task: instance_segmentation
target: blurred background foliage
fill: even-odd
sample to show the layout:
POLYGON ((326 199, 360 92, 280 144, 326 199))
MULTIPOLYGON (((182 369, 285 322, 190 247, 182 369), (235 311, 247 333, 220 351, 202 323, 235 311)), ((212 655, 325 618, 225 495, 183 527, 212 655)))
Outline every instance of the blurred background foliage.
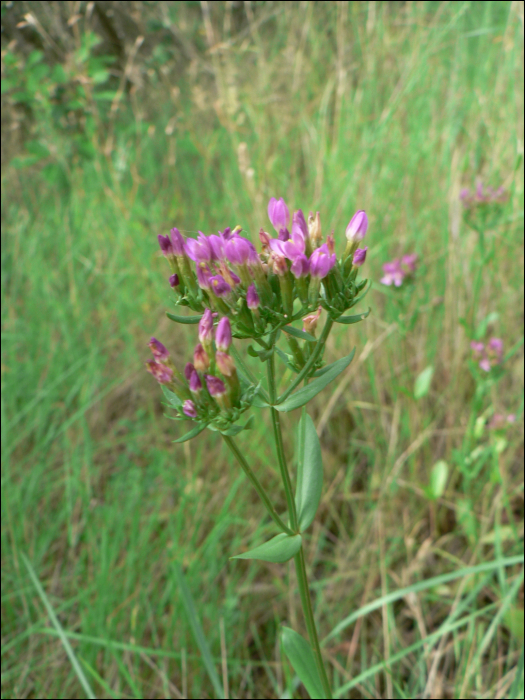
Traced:
MULTIPOLYGON (((404 596, 361 617, 325 644, 326 657, 341 697, 523 697, 523 592, 521 567, 506 565, 415 593, 418 581, 521 554, 523 535, 523 166, 523 3, 512 2, 2 2, 2 697, 85 697, 82 687, 23 562, 27 555, 95 693, 101 697, 215 697, 216 691, 204 671, 174 575, 174 564, 182 564, 227 697, 305 697, 275 643, 280 621, 302 629, 293 576, 286 566, 227 560, 272 532, 254 495, 213 434, 178 447, 157 386, 142 368, 150 335, 159 336, 181 364, 191 356, 194 330, 172 325, 163 314, 173 303, 155 236, 175 225, 189 234, 241 224, 256 242, 259 227, 268 227, 266 205, 270 196, 284 197, 292 208, 320 210, 325 233, 333 229, 340 249, 346 224, 356 209, 367 209, 370 219, 366 273, 374 283, 367 300, 373 312, 364 323, 335 331, 326 354, 331 360, 357 346, 356 358, 339 382, 310 407, 325 451, 325 493, 307 548, 321 635, 326 636, 341 619, 392 591, 407 588, 404 596), (398 291, 378 285, 383 262, 416 251, 421 263, 415 281, 398 291), (505 340, 505 362, 487 377, 472 362, 469 341, 491 335, 505 340), (506 203, 464 216, 460 190, 479 183, 506 188, 506 203), (495 418, 515 414, 513 423, 495 418)), ((264 413, 256 411, 256 428, 240 442, 263 483, 272 490, 277 482, 264 413)), ((290 416, 287 449, 292 455, 295 416, 290 416)))

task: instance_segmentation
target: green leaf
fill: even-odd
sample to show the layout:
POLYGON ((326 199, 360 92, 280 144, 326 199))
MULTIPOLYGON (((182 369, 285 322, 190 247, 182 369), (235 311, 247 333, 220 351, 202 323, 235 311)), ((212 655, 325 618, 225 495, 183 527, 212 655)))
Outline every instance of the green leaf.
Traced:
POLYGON ((489 325, 493 323, 499 318, 499 314, 496 312, 491 312, 479 323, 475 331, 474 336, 474 340, 482 340, 485 336, 487 332, 489 325))
POLYGON ((287 412, 302 406, 308 402, 315 396, 340 374, 349 365, 353 358, 355 353, 355 347, 349 355, 333 363, 323 371, 322 375, 317 377, 307 385, 287 398, 281 403, 274 406, 279 411, 287 412))
POLYGON ((306 640, 296 632, 290 628, 283 626, 281 634, 281 640, 284 651, 294 670, 305 687, 309 695, 313 699, 318 699, 322 700, 325 696, 312 649, 306 640))
POLYGON ((303 340, 306 340, 315 342, 316 338, 310 334, 304 331, 298 329, 290 325, 285 326, 281 328, 285 333, 303 340))
POLYGON ((297 486, 295 495, 299 528, 302 532, 309 527, 313 520, 317 511, 322 492, 323 470, 321 448, 319 439, 313 422, 310 416, 305 412, 302 417, 299 427, 299 440, 303 440, 303 448, 300 452, 298 465, 297 486))
POLYGON ((301 535, 290 536, 284 533, 280 533, 269 541, 245 553, 231 557, 233 559, 256 559, 276 563, 280 563, 285 562, 292 558, 300 549, 302 541, 301 535))
POLYGON ((174 569, 186 613, 193 635, 201 653, 203 662, 210 680, 214 688, 215 693, 218 698, 224 698, 224 691, 215 667, 214 661, 202 627, 200 623, 190 589, 186 582, 185 578, 180 565, 175 564, 174 569))
POLYGON ((336 323, 348 324, 346 325, 357 323, 365 319, 370 313, 372 307, 369 307, 368 311, 363 313, 350 316, 340 316, 337 320, 336 318, 336 323))
POLYGON ((294 372, 297 373, 297 370, 291 362, 292 356, 285 353, 281 350, 279 348, 275 347, 275 351, 278 356, 283 362, 286 366, 294 372))
POLYGON ((421 372, 418 376, 415 381, 414 390, 414 398, 418 399, 422 398, 428 394, 430 389, 432 379, 434 372, 434 366, 429 366, 421 372))
POLYGON ((181 410, 183 402, 175 393, 168 389, 165 385, 161 385, 161 388, 165 397, 168 401, 170 405, 181 410))
POLYGON ((181 437, 173 441, 175 443, 181 443, 189 440, 196 436, 204 430, 208 425, 204 423, 199 423, 190 431, 181 437))
POLYGON ((443 460, 439 460, 432 468, 430 476, 430 481, 428 489, 428 495, 433 499, 440 498, 443 494, 445 489, 448 476, 448 464, 443 460))
POLYGON ((167 317, 171 320, 178 323, 187 324, 198 324, 202 317, 200 316, 180 316, 176 315, 166 312, 167 317))

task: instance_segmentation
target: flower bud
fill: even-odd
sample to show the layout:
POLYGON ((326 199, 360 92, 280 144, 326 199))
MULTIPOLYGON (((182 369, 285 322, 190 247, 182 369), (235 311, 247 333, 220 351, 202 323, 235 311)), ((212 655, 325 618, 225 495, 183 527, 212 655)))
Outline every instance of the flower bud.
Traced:
POLYGON ((220 398, 226 396, 226 387, 223 381, 219 378, 212 375, 207 374, 205 377, 207 388, 211 396, 215 398, 220 398))
POLYGON ((246 296, 246 302, 249 309, 253 311, 257 310, 260 304, 260 299, 255 288, 255 285, 252 283, 248 288, 246 296))
POLYGON ((222 375, 226 377, 232 377, 236 373, 236 369, 232 357, 228 353, 221 351, 217 351, 215 358, 216 360, 217 366, 222 375))
POLYGON ((185 255, 184 244, 184 239, 177 228, 172 228, 170 232, 172 246, 174 254, 179 257, 185 255))
POLYGON ((318 211, 314 219, 313 212, 310 212, 308 219, 308 228, 309 236, 314 246, 317 247, 322 239, 322 234, 320 218, 320 214, 318 211))
POLYGON ((368 218, 365 211, 359 210, 354 215, 350 221, 346 229, 346 237, 349 242, 354 242, 363 240, 366 234, 368 226, 368 218))
POLYGON ((305 254, 301 254, 296 256, 292 263, 291 267, 291 271, 295 278, 305 277, 309 272, 309 263, 308 259, 305 254))
POLYGON ((192 418, 196 418, 197 416, 197 412, 195 404, 192 400, 186 400, 183 405, 183 411, 186 416, 192 418))
POLYGON ((315 331, 321 314, 322 308, 320 305, 318 309, 315 313, 305 316, 303 319, 303 331, 311 334, 315 336, 315 331))
POLYGON ((156 338, 152 337, 149 342, 148 345, 155 359, 160 362, 164 362, 169 359, 169 354, 165 346, 159 341, 156 338))
POLYGON ((288 208, 283 198, 276 200, 273 196, 268 203, 268 215, 271 222, 274 227, 279 234, 287 229, 289 222, 289 217, 290 217, 288 208))
POLYGON ((329 252, 332 256, 335 252, 335 239, 333 231, 332 232, 332 233, 327 236, 327 242, 326 244, 329 252))
POLYGON ((259 232, 259 236, 262 246, 263 251, 266 251, 269 247, 270 241, 271 239, 270 235, 261 228, 259 232))
POLYGON ((335 253, 330 253, 329 248, 327 244, 323 244, 313 252, 310 261, 310 273, 314 278, 323 279, 330 271, 336 263, 336 257, 335 253))
POLYGON ((196 266, 196 270, 197 280, 198 284, 201 289, 209 289, 211 285, 210 279, 211 277, 211 272, 209 266, 205 263, 198 263, 196 266))
POLYGON ((177 274, 172 274, 169 278, 169 282, 171 287, 174 289, 178 286, 179 286, 179 278, 177 274))
POLYGON ((202 383, 198 373, 195 369, 191 375, 189 382, 189 388, 192 393, 199 393, 202 389, 202 383))
POLYGON ((222 352, 226 352, 229 348, 231 344, 232 340, 232 334, 230 322, 227 317, 223 317, 219 322, 216 332, 216 341, 217 349, 222 352))
POLYGON ((184 375, 187 381, 189 382, 193 373, 195 369, 194 365, 192 363, 188 362, 185 367, 184 370, 184 375))
POLYGON ((196 263, 208 263, 212 258, 212 249, 210 243, 205 235, 199 231, 197 239, 187 238, 184 248, 187 255, 196 263))
POLYGON ((194 366, 196 370, 205 372, 210 366, 210 362, 208 354, 204 348, 202 344, 199 343, 195 348, 194 353, 194 366))
POLYGON ((164 256, 174 255, 174 251, 169 237, 158 234, 158 241, 162 252, 164 256))
POLYGON ((213 315, 210 309, 206 308, 200 321, 199 320, 198 333, 199 340, 204 346, 212 342, 213 336, 213 315))
POLYGON ((173 378, 173 370, 160 363, 155 360, 150 360, 145 363, 147 371, 151 373, 160 384, 170 384, 173 378))
POLYGON ((353 266, 358 267, 362 266, 365 262, 368 246, 363 249, 357 249, 354 253, 352 262, 353 266))

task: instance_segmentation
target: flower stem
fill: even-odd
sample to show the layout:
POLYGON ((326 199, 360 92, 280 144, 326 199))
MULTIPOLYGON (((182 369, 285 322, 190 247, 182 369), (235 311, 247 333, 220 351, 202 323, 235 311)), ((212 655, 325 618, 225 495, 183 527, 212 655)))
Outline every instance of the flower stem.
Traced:
MULTIPOLYGON (((279 398, 278 403, 282 403, 302 381, 303 379, 307 378, 309 372, 314 363, 316 362, 325 344, 333 324, 333 320, 331 318, 327 318, 321 334, 310 357, 291 385, 279 398)), ((276 404, 278 402, 270 396, 272 404, 276 404)))
MULTIPOLYGON (((317 668, 326 698, 332 699, 331 690, 327 674, 323 663, 306 574, 303 545, 294 558, 302 606, 311 646, 313 650, 317 668)), ((289 511, 290 524, 293 530, 297 533, 298 525, 296 508, 291 481, 286 462, 282 437, 279 412, 271 405, 272 420, 279 463, 289 511)), ((267 362, 268 384, 271 403, 275 403, 276 397, 276 386, 274 358, 273 354, 267 362)), ((330 330, 332 323, 327 321, 320 339, 324 338, 323 343, 330 330)))
POLYGON ((231 437, 221 434, 224 440, 235 457, 263 502, 269 514, 280 529, 289 535, 294 535, 296 532, 286 525, 275 510, 268 496, 256 476, 251 469, 243 455, 231 437))
POLYGON ((331 699, 332 697, 330 685, 322 657, 319 640, 316 627, 306 573, 303 545, 301 548, 294 558, 295 565, 302 606, 311 646, 312 646, 317 668, 326 698, 331 699))

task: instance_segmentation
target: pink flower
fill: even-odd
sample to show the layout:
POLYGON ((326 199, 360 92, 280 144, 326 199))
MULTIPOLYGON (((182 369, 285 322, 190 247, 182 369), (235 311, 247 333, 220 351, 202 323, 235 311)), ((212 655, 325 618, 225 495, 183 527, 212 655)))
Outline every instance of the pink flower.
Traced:
POLYGON ((402 268, 400 259, 397 258, 389 262, 388 262, 383 265, 384 276, 380 280, 381 283, 387 286, 395 285, 396 287, 400 287, 406 275, 406 274, 402 268))

